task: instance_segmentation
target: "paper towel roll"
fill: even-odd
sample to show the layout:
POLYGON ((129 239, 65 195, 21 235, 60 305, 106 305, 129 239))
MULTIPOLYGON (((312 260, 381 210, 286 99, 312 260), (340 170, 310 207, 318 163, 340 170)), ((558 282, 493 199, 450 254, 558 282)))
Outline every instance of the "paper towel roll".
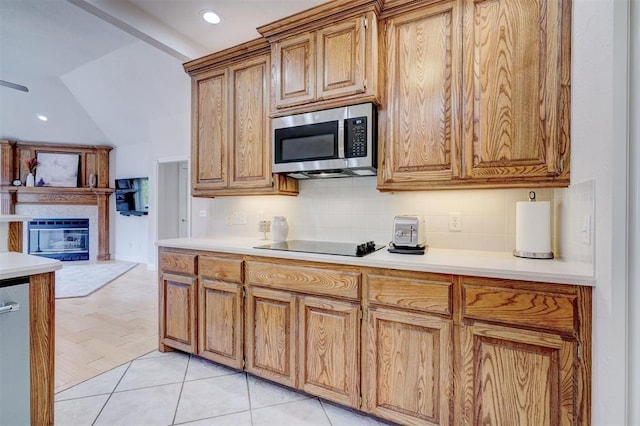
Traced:
POLYGON ((554 256, 551 251, 550 224, 550 201, 527 201, 527 202, 516 202, 516 246, 514 254, 520 257, 549 258, 554 256))

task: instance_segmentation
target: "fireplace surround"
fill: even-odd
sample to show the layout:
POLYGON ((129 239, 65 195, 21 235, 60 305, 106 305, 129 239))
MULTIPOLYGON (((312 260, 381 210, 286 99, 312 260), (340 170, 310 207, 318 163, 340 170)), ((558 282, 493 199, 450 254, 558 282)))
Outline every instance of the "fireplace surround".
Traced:
MULTIPOLYGON (((19 212, 35 217, 56 217, 60 218, 77 217, 91 217, 90 215, 60 214, 53 212, 45 212, 36 214, 31 210, 39 210, 43 207, 83 209, 88 207, 96 209, 97 213, 95 220, 91 219, 91 245, 96 244, 96 249, 91 251, 91 260, 110 260, 109 224, 110 219, 109 198, 115 189, 109 187, 109 158, 112 147, 101 145, 73 145, 65 144, 0 140, 0 214, 15 214, 19 212), (54 153, 77 154, 79 158, 77 187, 28 187, 12 184, 22 179, 27 175, 26 161, 37 157, 39 153, 54 153)), ((21 252, 24 248, 18 245, 14 249, 21 252)), ((26 234, 24 240, 26 245, 26 234)))

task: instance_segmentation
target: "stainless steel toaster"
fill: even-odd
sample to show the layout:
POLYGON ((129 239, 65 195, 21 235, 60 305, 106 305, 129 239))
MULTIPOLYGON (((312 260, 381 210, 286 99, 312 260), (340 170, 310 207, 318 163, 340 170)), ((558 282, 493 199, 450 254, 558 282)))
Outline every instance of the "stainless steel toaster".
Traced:
POLYGON ((392 242, 395 247, 417 247, 425 244, 423 236, 424 230, 424 224, 422 219, 417 216, 395 216, 393 224, 393 235, 392 242))

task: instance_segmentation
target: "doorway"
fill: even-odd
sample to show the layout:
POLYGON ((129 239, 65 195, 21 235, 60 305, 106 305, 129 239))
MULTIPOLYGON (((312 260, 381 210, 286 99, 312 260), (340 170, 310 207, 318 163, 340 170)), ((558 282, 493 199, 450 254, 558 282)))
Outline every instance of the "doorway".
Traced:
POLYGON ((191 231, 190 227, 189 178, 189 172, 188 161, 183 160, 177 161, 159 161, 157 166, 158 168, 157 203, 157 239, 178 238, 185 238, 190 236, 191 231))

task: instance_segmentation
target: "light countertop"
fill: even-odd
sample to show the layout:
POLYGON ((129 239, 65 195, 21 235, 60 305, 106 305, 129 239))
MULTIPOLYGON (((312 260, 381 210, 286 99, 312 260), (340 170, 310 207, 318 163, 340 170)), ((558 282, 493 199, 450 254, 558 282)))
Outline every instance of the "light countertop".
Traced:
POLYGON ((2 252, 0 255, 0 279, 7 279, 32 275, 51 272, 62 268, 62 263, 57 260, 36 256, 15 252, 2 252))
POLYGON ((351 265, 405 270, 496 278, 591 286, 596 285, 592 264, 555 259, 551 260, 539 259, 526 259, 515 257, 509 252, 500 252, 442 249, 429 248, 425 255, 408 255, 389 253, 386 248, 363 257, 355 257, 279 251, 252 248, 272 241, 248 238, 179 238, 159 240, 157 246, 210 251, 247 255, 351 265))

